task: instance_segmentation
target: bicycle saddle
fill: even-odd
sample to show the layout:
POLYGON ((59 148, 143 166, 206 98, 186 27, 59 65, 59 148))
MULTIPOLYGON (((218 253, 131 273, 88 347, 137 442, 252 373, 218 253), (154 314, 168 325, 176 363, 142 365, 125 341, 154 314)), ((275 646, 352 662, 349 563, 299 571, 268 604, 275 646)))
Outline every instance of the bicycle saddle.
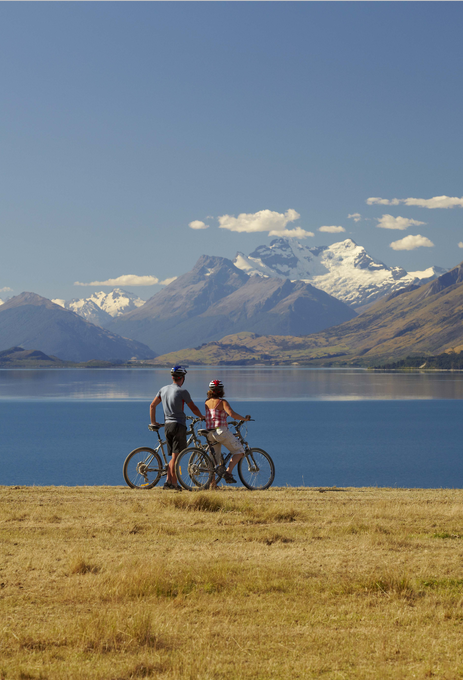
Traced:
POLYGON ((155 425, 149 424, 148 427, 149 430, 152 431, 158 431, 162 425, 163 424, 155 425))
POLYGON ((209 430, 205 429, 198 429, 198 431, 197 431, 200 436, 207 436, 209 430))

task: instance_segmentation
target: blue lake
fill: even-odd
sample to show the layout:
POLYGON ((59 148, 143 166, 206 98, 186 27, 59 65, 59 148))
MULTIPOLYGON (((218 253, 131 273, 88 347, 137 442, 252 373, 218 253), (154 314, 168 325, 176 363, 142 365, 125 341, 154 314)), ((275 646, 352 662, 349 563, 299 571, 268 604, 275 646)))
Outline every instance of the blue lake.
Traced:
MULTIPOLYGON (((378 373, 356 370, 283 368, 210 368, 190 369, 186 386, 201 409, 209 379, 220 378, 225 384, 228 398, 237 412, 249 413, 257 420, 248 426, 248 442, 268 451, 274 459, 277 471, 275 485, 338 486, 457 487, 463 486, 463 375, 459 373, 418 373, 408 374, 378 373)), ((0 370, 0 485, 123 485, 122 464, 127 454, 136 447, 155 444, 156 435, 148 431, 149 403, 161 385, 169 382, 169 373, 162 369, 119 369, 111 370, 0 370)))

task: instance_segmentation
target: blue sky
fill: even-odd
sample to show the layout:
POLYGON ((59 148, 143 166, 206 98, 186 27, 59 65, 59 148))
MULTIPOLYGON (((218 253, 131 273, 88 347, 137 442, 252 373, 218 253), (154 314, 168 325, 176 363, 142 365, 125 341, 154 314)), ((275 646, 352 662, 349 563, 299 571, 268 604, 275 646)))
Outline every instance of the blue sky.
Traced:
MULTIPOLYGON (((161 281, 188 271, 203 252, 233 258, 238 250, 248 253, 258 245, 270 242, 270 225, 314 233, 303 241, 313 247, 351 237, 377 259, 413 271, 435 264, 449 268, 463 260, 463 177, 462 130, 462 2, 336 3, 299 2, 39 3, 0 3, 0 88, 2 103, 0 134, 1 199, 0 204, 1 246, 0 289, 2 298, 29 290, 51 298, 83 297, 103 286, 75 287, 74 282, 105 281, 127 275, 155 277, 161 281), (321 226, 344 227, 345 232, 319 232, 321 226), (203 222, 209 229, 190 229, 190 222, 203 222), (461 199, 457 201, 430 201, 440 196, 461 199), (399 202, 413 197, 416 203, 399 202)), ((147 299, 160 286, 124 286, 147 299)))

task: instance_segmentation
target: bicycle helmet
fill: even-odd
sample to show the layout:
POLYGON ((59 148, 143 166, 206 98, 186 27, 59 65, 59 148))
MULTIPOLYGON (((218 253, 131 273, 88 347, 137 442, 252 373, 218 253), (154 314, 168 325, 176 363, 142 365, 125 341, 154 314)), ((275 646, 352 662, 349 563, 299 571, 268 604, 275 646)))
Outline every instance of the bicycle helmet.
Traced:
POLYGON ((223 383, 219 380, 212 380, 209 384, 209 389, 213 390, 218 389, 223 389, 224 387, 223 383))
POLYGON ((176 377, 185 376, 187 373, 186 369, 181 365, 177 365, 171 368, 171 375, 176 377))

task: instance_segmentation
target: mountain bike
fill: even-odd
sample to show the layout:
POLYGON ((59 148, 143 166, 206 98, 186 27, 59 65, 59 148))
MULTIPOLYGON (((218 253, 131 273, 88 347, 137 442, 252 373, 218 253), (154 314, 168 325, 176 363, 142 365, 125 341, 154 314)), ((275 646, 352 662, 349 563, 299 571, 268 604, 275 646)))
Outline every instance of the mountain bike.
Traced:
MULTIPOLYGON (((212 442, 208 440, 209 431, 205 429, 198 429, 198 435, 206 437, 207 445, 203 447, 190 447, 180 453, 176 461, 176 475, 179 482, 185 489, 191 491, 209 488, 214 481, 219 484, 226 470, 229 461, 233 454, 229 453, 219 461, 217 461, 212 442)), ((242 444, 245 452, 237 467, 240 480, 247 489, 254 490, 265 490, 273 483, 275 475, 275 469, 273 461, 269 454, 260 448, 250 448, 247 441, 243 438, 247 435, 240 430, 246 421, 231 421, 230 425, 234 426, 235 430, 234 434, 242 444)))
MULTIPOLYGON (((144 447, 137 448, 128 455, 123 465, 123 473, 124 479, 128 486, 135 489, 151 489, 158 483, 162 476, 166 476, 169 461, 165 451, 166 441, 162 439, 158 430, 165 425, 161 424, 157 426, 148 425, 150 431, 156 432, 159 442, 156 448, 144 447)), ((200 451, 204 445, 198 437, 195 427, 201 420, 200 418, 194 418, 190 416, 186 416, 187 420, 191 421, 190 426, 187 432, 187 446, 193 445, 200 451)))

